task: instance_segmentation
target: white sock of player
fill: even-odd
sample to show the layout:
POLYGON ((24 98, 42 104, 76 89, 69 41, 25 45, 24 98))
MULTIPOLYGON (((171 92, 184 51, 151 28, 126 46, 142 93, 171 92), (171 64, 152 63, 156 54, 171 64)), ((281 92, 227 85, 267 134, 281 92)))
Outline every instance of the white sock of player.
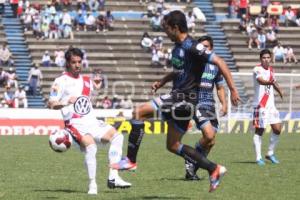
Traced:
POLYGON ((255 150, 256 156, 256 161, 260 160, 261 158, 262 160, 261 151, 262 137, 256 134, 254 134, 253 138, 253 142, 255 150))
MULTIPOLYGON (((123 143, 124 137, 122 134, 116 133, 111 140, 111 142, 108 155, 110 164, 117 163, 121 160, 122 152, 123 143)), ((116 179, 114 178, 118 177, 118 170, 117 170, 110 168, 109 175, 109 180, 116 179)))
POLYGON ((267 155, 270 156, 274 154, 274 151, 277 144, 279 140, 279 135, 277 135, 273 133, 272 133, 270 137, 270 141, 268 149, 268 151, 267 155))
POLYGON ((91 182, 96 182, 96 165, 97 167, 96 158, 97 148, 96 144, 92 144, 88 146, 87 146, 85 150, 85 165, 87 169, 88 176, 91 184, 91 182))

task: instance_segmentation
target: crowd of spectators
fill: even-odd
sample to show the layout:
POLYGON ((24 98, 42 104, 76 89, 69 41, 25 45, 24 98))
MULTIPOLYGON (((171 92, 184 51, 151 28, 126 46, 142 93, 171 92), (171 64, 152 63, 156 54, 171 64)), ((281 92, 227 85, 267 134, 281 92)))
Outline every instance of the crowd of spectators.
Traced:
POLYGON ((24 25, 24 31, 32 31, 36 39, 54 39, 65 38, 74 39, 74 30, 79 31, 97 31, 95 32, 113 30, 113 24, 114 18, 110 11, 111 10, 104 11, 105 1, 103 0, 78 0, 74 1, 66 0, 61 1, 57 0, 48 1, 44 6, 37 3, 32 4, 28 1, 22 0, 24 1, 18 1, 18 7, 16 15, 21 19, 24 25))
MULTIPOLYGON (((300 9, 295 14, 295 10, 291 6, 287 6, 282 12, 273 13, 271 8, 268 11, 268 6, 272 6, 272 2, 269 0, 261 0, 261 7, 254 6, 252 12, 250 8, 252 5, 249 4, 249 0, 229 0, 228 3, 229 10, 228 17, 234 17, 236 16, 240 18, 240 25, 239 27, 242 32, 248 36, 248 49, 251 50, 254 46, 258 49, 269 48, 273 48, 273 62, 280 61, 285 62, 283 63, 292 62, 297 63, 298 61, 291 46, 283 47, 282 43, 278 39, 277 34, 279 34, 280 28, 280 22, 282 22, 286 27, 291 26, 296 26, 300 21, 300 9)), ((273 2, 277 5, 282 6, 277 2, 273 2)))

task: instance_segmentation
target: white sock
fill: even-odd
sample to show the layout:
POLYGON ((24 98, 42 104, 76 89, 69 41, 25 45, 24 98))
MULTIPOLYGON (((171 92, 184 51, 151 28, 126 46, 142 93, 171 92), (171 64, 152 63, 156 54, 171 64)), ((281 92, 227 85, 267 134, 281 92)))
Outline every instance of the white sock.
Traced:
MULTIPOLYGON (((122 152, 123 143, 124 137, 122 134, 116 133, 111 140, 111 142, 108 155, 110 164, 117 163, 121 160, 122 152)), ((118 178, 118 171, 113 169, 110 169, 109 174, 109 179, 115 179, 117 176, 118 178)))
POLYGON ((88 176, 91 184, 91 182, 96 182, 96 168, 97 164, 96 159, 97 148, 96 144, 91 144, 85 148, 85 165, 87 169, 88 176))
POLYGON ((256 161, 257 161, 263 158, 261 156, 261 151, 262 137, 256 134, 254 134, 253 138, 253 142, 256 155, 256 161))
POLYGON ((274 154, 274 151, 277 144, 279 140, 279 135, 277 135, 273 133, 272 133, 270 137, 270 141, 268 149, 268 151, 267 155, 270 156, 274 154))

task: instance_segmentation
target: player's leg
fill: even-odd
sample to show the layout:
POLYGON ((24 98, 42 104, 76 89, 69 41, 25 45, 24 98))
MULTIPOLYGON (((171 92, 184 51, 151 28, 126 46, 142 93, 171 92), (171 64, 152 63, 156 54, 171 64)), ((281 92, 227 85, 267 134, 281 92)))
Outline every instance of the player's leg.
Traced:
POLYGON ((179 127, 180 126, 172 121, 168 121, 167 147, 168 150, 173 153, 182 157, 192 163, 196 166, 201 168, 207 170, 210 176, 210 192, 214 191, 218 186, 220 183, 220 179, 226 172, 226 168, 220 165, 218 165, 210 161, 195 149, 187 145, 181 143, 181 141, 183 134, 182 130, 186 131, 185 130, 179 127))
POLYGON ((97 143, 105 143, 103 144, 110 142, 110 146, 108 154, 109 163, 110 163, 109 175, 107 183, 107 186, 112 189, 115 188, 129 188, 132 184, 125 181, 119 176, 118 171, 118 170, 112 168, 111 166, 116 163, 120 162, 122 156, 122 152, 124 136, 122 134, 118 133, 116 129, 113 127, 109 125, 103 123, 98 130, 99 131, 104 134, 97 134, 97 136, 95 136, 97 143))
POLYGON ((261 166, 266 164, 265 163, 263 159, 262 160, 261 152, 262 140, 262 136, 264 132, 265 128, 255 128, 255 132, 253 138, 253 143, 256 156, 256 163, 261 166))
POLYGON ((272 132, 270 138, 269 146, 268 148, 268 152, 266 156, 266 159, 270 160, 273 164, 278 164, 279 162, 277 158, 276 157, 274 152, 279 140, 279 136, 281 132, 282 127, 281 123, 277 123, 275 124, 271 124, 272 132))

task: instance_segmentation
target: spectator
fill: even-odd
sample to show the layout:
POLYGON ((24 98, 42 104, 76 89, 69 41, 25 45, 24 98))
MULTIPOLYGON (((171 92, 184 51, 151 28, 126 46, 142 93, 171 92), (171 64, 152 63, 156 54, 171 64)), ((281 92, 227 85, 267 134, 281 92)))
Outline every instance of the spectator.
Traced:
POLYGON ((4 5, 6 0, 0 0, 0 16, 4 11, 4 5))
POLYGON ((152 54, 151 65, 157 67, 158 67, 162 66, 160 62, 159 50, 155 49, 152 50, 152 54))
POLYGON ((15 92, 15 96, 14 94, 15 100, 15 108, 19 108, 21 102, 21 105, 23 105, 23 108, 27 108, 28 106, 28 102, 25 90, 24 91, 24 86, 21 86, 21 84, 15 92))
POLYGON ((37 40, 38 40, 43 37, 43 34, 41 28, 40 23, 39 23, 35 21, 34 21, 32 26, 33 34, 37 40))
POLYGON ((19 0, 10 0, 10 4, 13 12, 13 16, 16 17, 17 17, 17 11, 19 0))
POLYGON ((0 87, 7 86, 7 84, 8 76, 6 70, 5 72, 1 66, 0 68, 0 87))
POLYGON ((41 27, 42 35, 43 33, 42 39, 50 38, 49 37, 49 24, 46 22, 44 22, 41 27))
POLYGON ((272 45, 277 43, 277 39, 276 34, 271 27, 268 29, 267 28, 267 33, 266 35, 267 43, 273 44, 272 45))
POLYGON ((14 98, 14 93, 11 89, 11 87, 7 86, 4 88, 6 89, 4 93, 4 105, 5 103, 4 107, 14 108, 15 106, 14 102, 15 96, 14 98))
POLYGON ((285 16, 285 25, 286 27, 290 25, 290 24, 294 24, 295 22, 295 14, 293 10, 292 11, 291 6, 289 6, 285 13, 284 18, 285 16))
POLYGON ((248 48, 251 49, 252 49, 252 44, 255 43, 257 47, 257 49, 260 49, 260 44, 258 38, 258 33, 256 28, 252 25, 250 27, 249 33, 248 48))
POLYGON ((79 10, 86 11, 88 7, 87 3, 86 5, 86 0, 77 0, 77 9, 79 10))
POLYGON ((56 23, 55 24, 54 20, 51 20, 50 24, 49 25, 49 39, 54 39, 52 38, 57 39, 58 37, 58 27, 56 23))
POLYGON ((238 15, 240 19, 243 15, 246 15, 247 17, 248 13, 248 6, 249 0, 239 0, 239 11, 238 15))
POLYGON ((99 8, 99 2, 96 0, 90 0, 88 1, 89 9, 90 10, 98 10, 99 8))
POLYGON ((195 22, 195 18, 192 12, 193 11, 189 11, 187 16, 186 17, 188 29, 192 31, 192 33, 195 33, 195 26, 196 26, 195 22))
POLYGON ((65 59, 64 54, 65 54, 63 50, 63 48, 59 48, 58 50, 54 52, 55 62, 55 63, 57 66, 62 68, 63 66, 64 68, 65 63, 65 59))
POLYGON ((25 32, 31 30, 32 22, 32 17, 29 13, 25 13, 25 14, 22 18, 22 19, 24 26, 24 30, 25 32))
POLYGON ((144 32, 144 33, 141 39, 140 46, 147 52, 151 52, 152 47, 153 43, 153 42, 149 34, 147 33, 149 32, 144 32))
POLYGON ((266 20, 262 14, 258 15, 255 19, 255 23, 254 21, 256 28, 264 29, 264 28, 266 24, 266 20))
POLYGON ((0 50, 0 65, 12 66, 13 64, 13 60, 11 59, 11 55, 12 55, 10 51, 7 47, 6 43, 5 42, 0 50))
POLYGON ((236 7, 237 5, 236 0, 228 0, 228 17, 231 18, 235 18, 236 16, 236 7))
POLYGON ((65 24, 64 27, 63 36, 64 38, 68 38, 72 40, 74 39, 74 35, 73 30, 71 25, 65 24))
POLYGON ((49 54, 49 51, 46 50, 42 58, 42 66, 45 67, 50 67, 51 65, 51 58, 49 54))
POLYGON ((62 3, 63 10, 69 10, 70 9, 72 5, 71 0, 61 0, 61 5, 62 3))
POLYGON ((161 31, 161 18, 159 13, 156 13, 155 16, 152 17, 150 21, 150 25, 153 31, 161 31))
POLYGON ((126 109, 132 109, 133 107, 133 103, 130 96, 122 98, 120 104, 121 108, 126 109))
POLYGON ((82 50, 83 54, 82 64, 84 68, 89 68, 89 62, 87 58, 87 52, 84 50, 82 50))
POLYGON ((296 17, 295 22, 297 26, 300 26, 300 7, 297 12, 297 13, 296 17))
POLYGON ((35 64, 31 69, 29 72, 28 78, 29 90, 29 94, 34 95, 32 96, 36 96, 37 92, 37 88, 40 87, 42 78, 43 78, 42 73, 39 68, 38 65, 39 64, 35 64))
POLYGON ((71 27, 72 23, 72 19, 70 14, 68 13, 66 9, 63 9, 62 20, 63 25, 70 25, 71 27))
POLYGON ((293 61, 296 65, 298 62, 298 61, 295 55, 292 47, 288 46, 287 47, 285 50, 285 54, 287 61, 287 62, 291 62, 293 61))
POLYGON ((76 17, 75 16, 76 31, 82 30, 82 29, 86 31, 85 20, 85 18, 82 12, 82 10, 78 10, 78 13, 76 17))
POLYGON ((114 19, 113 15, 112 15, 110 10, 109 9, 106 13, 105 20, 106 18, 107 26, 108 30, 111 30, 112 32, 113 28, 114 19))
POLYGON ((149 0, 140 0, 140 2, 139 0, 140 4, 145 4, 149 2, 149 0))
POLYGON ((97 19, 96 22, 96 28, 97 26, 96 32, 98 33, 99 31, 103 31, 103 32, 107 31, 107 23, 106 18, 102 15, 100 14, 97 19))
POLYGON ((258 38, 258 39, 260 46, 261 49, 265 49, 266 48, 266 44, 267 38, 266 40, 266 35, 263 29, 259 29, 258 38))
POLYGON ((89 11, 88 11, 86 16, 85 19, 85 23, 86 27, 85 30, 92 31, 93 31, 97 28, 95 28, 96 24, 96 20, 94 16, 90 14, 92 13, 89 11))
POLYGON ((260 0, 261 2, 262 9, 263 8, 265 8, 265 10, 268 6, 270 2, 270 0, 260 0))
POLYGON ((101 103, 103 108, 105 109, 109 109, 112 107, 112 103, 111 100, 107 97, 109 96, 105 96, 101 103))
POLYGON ((249 19, 246 15, 242 15, 241 19, 240 20, 239 28, 241 32, 246 32, 247 31, 247 27, 249 24, 249 19))
POLYGON ((99 70, 94 70, 92 75, 93 87, 97 90, 101 90, 99 89, 103 88, 103 80, 101 74, 101 70, 97 69, 99 70))
POLYGON ((11 67, 10 67, 7 73, 7 77, 8 77, 7 81, 7 85, 10 87, 13 87, 18 88, 18 81, 17 81, 18 79, 14 69, 11 67))
POLYGON ((105 0, 98 0, 99 4, 99 10, 103 11, 105 7, 105 0))
POLYGON ((278 42, 278 43, 273 49, 273 63, 276 63, 276 61, 280 61, 281 59, 285 64, 286 62, 285 51, 280 42, 278 42))
POLYGON ((112 100, 112 109, 119 109, 120 107, 120 100, 119 100, 117 95, 115 95, 112 100))

